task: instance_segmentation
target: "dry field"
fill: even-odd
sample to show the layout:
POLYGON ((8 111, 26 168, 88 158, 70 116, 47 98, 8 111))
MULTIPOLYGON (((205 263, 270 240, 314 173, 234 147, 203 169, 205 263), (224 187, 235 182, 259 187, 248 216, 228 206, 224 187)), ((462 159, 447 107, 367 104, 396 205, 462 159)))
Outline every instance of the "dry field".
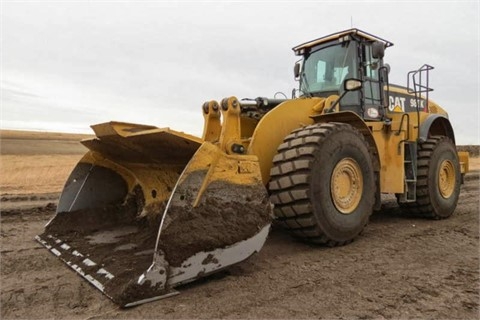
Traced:
POLYGON ((60 193, 68 175, 82 156, 78 155, 0 155, 2 177, 0 179, 1 184, 0 189, 0 194, 15 194, 22 195, 27 194, 50 193, 60 193))
POLYGON ((0 130, 0 153, 3 155, 57 155, 61 154, 68 155, 77 155, 84 154, 86 150, 79 142, 80 140, 93 137, 92 135, 82 134, 71 134, 63 133, 43 132, 21 131, 11 130, 0 130))
POLYGON ((59 193, 62 189, 66 178, 76 164, 87 150, 78 142, 82 139, 92 137, 89 135, 57 133, 31 132, 8 130, 0 130, 0 168, 1 172, 0 183, 0 194, 14 194, 18 195, 52 193, 59 193))
MULTIPOLYGON (((69 173, 86 150, 77 142, 85 135, 49 134, 1 131, 0 177, 1 215, 0 246, 1 319, 67 318, 72 319, 137 318, 288 318, 363 319, 376 318, 479 319, 479 248, 480 158, 471 158, 471 172, 466 177, 456 212, 449 220, 435 221, 405 216, 391 198, 387 198, 381 211, 374 214, 363 235, 350 245, 337 248, 327 248, 307 245, 293 240, 275 225, 265 246, 259 254, 221 273, 180 288, 179 296, 129 309, 120 309, 33 240, 34 236, 41 233, 46 222, 53 217, 59 194, 69 173)), ((465 148, 479 153, 478 146, 465 148)))

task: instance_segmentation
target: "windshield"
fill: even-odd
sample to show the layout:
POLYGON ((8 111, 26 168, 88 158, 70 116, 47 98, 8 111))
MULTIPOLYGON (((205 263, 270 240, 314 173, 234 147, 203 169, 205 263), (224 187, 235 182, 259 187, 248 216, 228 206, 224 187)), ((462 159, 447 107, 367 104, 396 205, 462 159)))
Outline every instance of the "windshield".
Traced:
POLYGON ((348 78, 356 78, 355 57, 355 43, 351 41, 348 46, 340 44, 327 47, 311 53, 304 59, 303 66, 303 70, 300 81, 300 90, 305 94, 317 92, 334 91, 339 91, 344 80, 348 78))

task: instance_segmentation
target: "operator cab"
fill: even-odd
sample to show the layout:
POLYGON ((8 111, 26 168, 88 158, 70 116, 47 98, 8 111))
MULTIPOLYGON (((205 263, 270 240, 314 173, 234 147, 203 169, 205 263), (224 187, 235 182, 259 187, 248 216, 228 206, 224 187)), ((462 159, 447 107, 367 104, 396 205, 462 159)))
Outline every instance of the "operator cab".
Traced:
POLYGON ((388 84, 387 77, 388 71, 383 62, 384 49, 393 45, 393 43, 357 29, 350 29, 302 44, 293 48, 296 55, 303 57, 295 66, 295 77, 300 83, 300 92, 303 97, 328 97, 334 95, 340 96, 339 102, 339 111, 353 111, 363 118, 370 120, 383 120, 388 102, 384 92, 384 86, 388 84), (361 90, 345 92, 344 82, 348 79, 359 79, 363 84, 361 90))

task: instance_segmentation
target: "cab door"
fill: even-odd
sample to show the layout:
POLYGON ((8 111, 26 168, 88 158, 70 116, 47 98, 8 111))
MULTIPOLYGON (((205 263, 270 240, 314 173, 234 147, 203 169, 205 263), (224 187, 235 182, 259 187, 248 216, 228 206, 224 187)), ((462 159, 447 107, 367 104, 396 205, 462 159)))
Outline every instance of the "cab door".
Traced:
POLYGON ((363 100, 364 112, 363 116, 365 120, 382 120, 384 115, 383 92, 383 84, 380 80, 379 72, 382 62, 380 58, 374 58, 372 51, 372 43, 366 43, 362 45, 361 56, 362 66, 361 66, 363 82, 363 100))

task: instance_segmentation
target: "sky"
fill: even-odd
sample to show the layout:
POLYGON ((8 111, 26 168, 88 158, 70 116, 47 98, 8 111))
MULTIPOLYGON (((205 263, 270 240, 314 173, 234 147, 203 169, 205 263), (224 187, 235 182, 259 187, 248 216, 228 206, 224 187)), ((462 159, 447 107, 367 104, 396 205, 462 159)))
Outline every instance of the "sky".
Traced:
POLYGON ((480 144, 479 83, 480 10, 478 1, 199 1, 16 1, 0 0, 0 81, 1 95, 0 128, 13 129, 91 133, 90 125, 114 120, 166 127, 200 136, 203 129, 202 103, 230 96, 241 98, 272 97, 279 91, 290 97, 293 88, 299 88, 293 76, 293 66, 298 59, 291 49, 296 45, 339 31, 355 27, 393 42, 394 46, 387 49, 384 60, 391 66, 390 83, 406 85, 408 72, 428 63, 434 67, 429 77, 434 90, 429 97, 448 111, 456 136, 457 144, 480 144))

